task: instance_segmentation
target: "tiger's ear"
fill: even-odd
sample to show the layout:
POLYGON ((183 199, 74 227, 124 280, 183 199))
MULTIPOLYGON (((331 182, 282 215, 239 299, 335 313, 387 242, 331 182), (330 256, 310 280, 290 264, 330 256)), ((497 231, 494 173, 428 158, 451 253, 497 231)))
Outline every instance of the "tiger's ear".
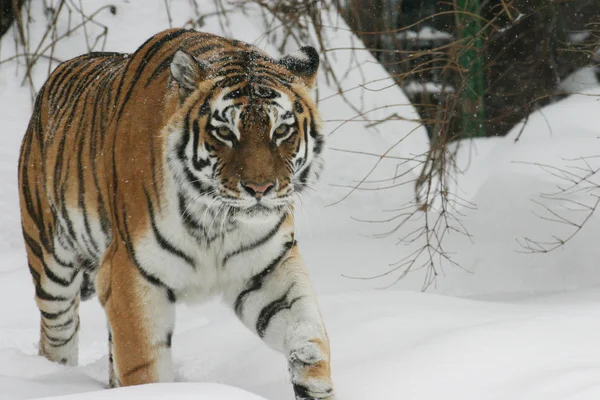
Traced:
POLYGON ((191 94, 197 87, 199 82, 205 79, 208 75, 210 68, 208 64, 199 60, 182 50, 178 50, 175 54, 171 63, 170 66, 171 75, 178 84, 180 96, 182 100, 191 94))
POLYGON ((310 46, 304 46, 294 53, 286 55, 276 62, 281 65, 300 78, 301 81, 310 89, 314 86, 320 62, 318 53, 316 49, 310 46))

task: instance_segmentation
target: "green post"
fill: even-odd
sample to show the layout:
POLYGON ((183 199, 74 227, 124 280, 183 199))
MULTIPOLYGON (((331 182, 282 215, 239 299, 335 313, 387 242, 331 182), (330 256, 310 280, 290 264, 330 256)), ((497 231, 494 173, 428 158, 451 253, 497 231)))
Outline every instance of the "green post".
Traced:
POLYGON ((464 137, 485 137, 485 130, 484 126, 485 114, 483 97, 484 93, 484 84, 483 61, 481 54, 482 41, 480 32, 481 26, 479 16, 479 0, 456 0, 457 20, 457 25, 460 44, 465 47, 459 52, 459 62, 462 72, 464 83, 460 96, 462 128, 464 137))

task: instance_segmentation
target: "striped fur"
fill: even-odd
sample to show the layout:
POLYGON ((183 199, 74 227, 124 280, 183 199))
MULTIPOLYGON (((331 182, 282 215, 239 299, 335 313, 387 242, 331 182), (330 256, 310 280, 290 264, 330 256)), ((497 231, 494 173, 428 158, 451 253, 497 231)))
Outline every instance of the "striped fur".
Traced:
POLYGON ((96 291, 109 321, 110 387, 174 380, 170 351, 174 327, 175 303, 222 295, 245 325, 286 356, 297 399, 333 399, 329 367, 329 343, 314 294, 294 238, 293 198, 317 180, 322 168, 323 141, 317 108, 309 96, 318 68, 318 54, 310 46, 276 61, 249 44, 191 30, 172 29, 153 36, 133 54, 92 53, 69 60, 57 67, 39 93, 21 149, 19 179, 23 233, 41 319, 40 354, 55 362, 77 364, 78 305, 96 291))

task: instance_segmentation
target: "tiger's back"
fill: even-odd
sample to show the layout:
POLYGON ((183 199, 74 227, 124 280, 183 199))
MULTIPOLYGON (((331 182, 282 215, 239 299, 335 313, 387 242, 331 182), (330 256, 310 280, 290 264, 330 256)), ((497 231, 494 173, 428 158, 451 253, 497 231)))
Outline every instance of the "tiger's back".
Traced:
MULTIPOLYGON (((101 151, 106 134, 108 121, 104 116, 113 112, 110 99, 110 90, 116 79, 116 71, 123 69, 126 59, 119 53, 92 53, 62 63, 51 75, 38 94, 31 119, 22 143, 19 165, 19 175, 23 233, 29 252, 29 267, 33 275, 40 306, 49 305, 48 301, 62 297, 58 294, 43 293, 43 280, 50 280, 57 286, 71 287, 84 281, 84 274, 77 272, 79 265, 86 266, 92 263, 97 265, 98 259, 110 239, 110 228, 107 215, 105 196, 102 196, 103 169, 97 166, 98 155, 101 151), (54 255, 52 261, 60 267, 50 268, 45 257, 54 255), (92 113, 94 118, 89 122, 87 113, 92 113), (83 223, 83 229, 75 225, 83 223), (63 258, 58 254, 62 248, 63 258), (88 183, 94 188, 85 188, 88 183)), ((94 287, 86 277, 82 295, 87 298, 94 287)))
POLYGON ((221 293, 242 321, 273 347, 287 354, 297 398, 333 398, 329 372, 329 344, 293 234, 292 197, 317 179, 322 167, 321 153, 323 145, 316 108, 306 90, 313 85, 319 61, 315 51, 309 47, 275 62, 250 44, 190 30, 174 29, 155 34, 131 55, 116 53, 90 53, 60 64, 41 89, 23 142, 19 162, 19 183, 23 229, 29 265, 35 287, 35 298, 41 313, 40 354, 54 361, 77 364, 78 305, 96 289, 109 321, 110 386, 173 380, 170 355, 175 302, 196 292, 221 293))

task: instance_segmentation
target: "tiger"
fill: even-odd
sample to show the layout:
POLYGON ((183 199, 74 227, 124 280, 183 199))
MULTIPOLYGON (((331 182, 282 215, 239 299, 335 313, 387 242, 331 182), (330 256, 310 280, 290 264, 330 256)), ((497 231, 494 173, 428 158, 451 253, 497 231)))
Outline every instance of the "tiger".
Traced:
POLYGON ((294 200, 318 181, 323 171, 325 142, 320 115, 312 95, 320 63, 319 52, 310 45, 276 59, 249 43, 189 29, 169 29, 153 35, 133 53, 90 52, 59 64, 40 88, 20 150, 18 178, 22 228, 28 265, 40 314, 39 356, 68 365, 78 365, 79 303, 96 295, 108 319, 108 388, 176 380, 171 356, 176 303, 220 298, 246 326, 268 346, 285 356, 295 399, 335 399, 331 376, 329 339, 314 289, 299 251, 294 228, 294 200))

